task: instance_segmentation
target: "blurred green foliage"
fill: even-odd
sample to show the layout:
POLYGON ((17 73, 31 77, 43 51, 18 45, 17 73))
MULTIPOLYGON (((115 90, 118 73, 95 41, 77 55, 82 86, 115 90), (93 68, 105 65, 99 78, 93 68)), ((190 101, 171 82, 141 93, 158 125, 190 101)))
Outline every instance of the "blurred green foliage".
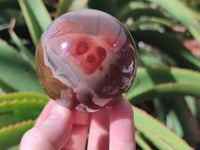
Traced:
POLYGON ((24 132, 33 126, 35 120, 49 99, 45 94, 39 83, 35 73, 34 58, 34 54, 40 37, 42 33, 51 22, 57 17, 67 12, 78 9, 89 8, 101 10, 107 12, 115 17, 125 25, 135 39, 138 51, 138 68, 135 81, 129 91, 124 95, 133 105, 136 134, 136 142, 138 150, 155 149, 174 149, 179 150, 200 149, 200 59, 200 1, 190 0, 89 0, 5 0, 0 0, 0 149, 18 149, 18 145, 24 132))

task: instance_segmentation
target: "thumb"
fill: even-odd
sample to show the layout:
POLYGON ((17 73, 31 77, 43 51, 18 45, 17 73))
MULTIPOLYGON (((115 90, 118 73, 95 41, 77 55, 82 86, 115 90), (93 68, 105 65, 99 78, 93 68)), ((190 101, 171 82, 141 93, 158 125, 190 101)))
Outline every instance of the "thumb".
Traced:
POLYGON ((68 139, 69 138, 72 127, 73 121, 73 112, 68 109, 64 107, 57 104, 52 109, 50 114, 47 118, 47 119, 34 126, 34 127, 26 132, 23 137, 21 141, 20 148, 20 150, 40 150, 38 149, 45 150, 56 150, 60 149, 64 146, 68 139))

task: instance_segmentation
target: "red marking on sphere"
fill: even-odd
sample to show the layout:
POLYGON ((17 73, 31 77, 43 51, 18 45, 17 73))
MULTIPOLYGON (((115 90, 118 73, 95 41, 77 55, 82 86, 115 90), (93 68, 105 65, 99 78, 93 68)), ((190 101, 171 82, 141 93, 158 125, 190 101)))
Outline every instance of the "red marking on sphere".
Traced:
POLYGON ((100 66, 99 69, 99 71, 103 71, 103 66, 100 66))
POLYGON ((106 57, 107 53, 105 49, 97 44, 96 41, 89 37, 84 35, 76 34, 78 35, 67 36, 63 36, 59 41, 60 48, 61 53, 62 53, 71 59, 79 68, 82 72, 88 75, 92 74, 93 73, 97 70, 103 70, 102 66, 102 63, 106 57))
POLYGON ((100 60, 104 60, 106 56, 106 50, 104 48, 100 47, 97 48, 98 55, 100 59, 100 60))
POLYGON ((97 69, 102 70, 103 70, 103 67, 101 65, 104 60, 106 57, 106 50, 102 47, 97 47, 94 49, 91 48, 89 52, 88 50, 88 54, 85 60, 84 58, 81 63, 81 66, 86 74, 91 74, 97 70, 97 69))
POLYGON ((85 73, 89 75, 90 74, 94 73, 97 69, 102 70, 103 70, 103 67, 101 65, 103 61, 104 60, 106 55, 106 51, 102 50, 101 53, 99 49, 94 49, 96 50, 91 50, 91 51, 87 53, 89 53, 86 58, 82 59, 82 60, 80 64, 82 69, 85 73))
POLYGON ((103 70, 103 67, 101 65, 106 56, 106 52, 105 49, 102 48, 100 49, 101 48, 97 48, 93 50, 92 49, 87 53, 89 53, 86 58, 83 58, 80 64, 82 69, 86 74, 90 74, 94 73, 97 69, 102 70, 103 70))
POLYGON ((84 54, 88 51, 89 47, 87 43, 85 42, 82 42, 78 43, 76 50, 77 54, 80 55, 84 54))
POLYGON ((87 60, 90 64, 91 63, 95 62, 96 59, 94 55, 92 54, 91 54, 87 56, 87 60))
POLYGON ((95 49, 92 45, 95 43, 91 43, 90 42, 91 46, 86 53, 83 54, 85 55, 79 55, 75 56, 76 60, 79 60, 79 64, 78 62, 79 67, 84 73, 89 75, 95 72, 97 69, 102 70, 103 70, 102 63, 106 57, 106 51, 105 49, 101 47, 96 47, 95 49))

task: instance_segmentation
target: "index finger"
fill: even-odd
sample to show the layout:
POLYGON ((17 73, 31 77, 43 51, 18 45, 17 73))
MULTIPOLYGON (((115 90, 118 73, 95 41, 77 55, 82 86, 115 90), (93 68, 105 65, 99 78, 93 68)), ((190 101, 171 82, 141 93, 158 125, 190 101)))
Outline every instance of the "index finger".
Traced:
POLYGON ((120 102, 112 106, 111 105, 110 112, 110 143, 109 141, 110 146, 109 150, 124 150, 122 149, 131 150, 135 150, 135 139, 133 115, 132 105, 126 100, 124 99, 123 98, 120 102))
POLYGON ((35 125, 37 125, 41 123, 43 121, 47 119, 50 114, 50 113, 52 109, 57 103, 53 100, 50 99, 46 105, 43 109, 41 113, 37 119, 35 125))

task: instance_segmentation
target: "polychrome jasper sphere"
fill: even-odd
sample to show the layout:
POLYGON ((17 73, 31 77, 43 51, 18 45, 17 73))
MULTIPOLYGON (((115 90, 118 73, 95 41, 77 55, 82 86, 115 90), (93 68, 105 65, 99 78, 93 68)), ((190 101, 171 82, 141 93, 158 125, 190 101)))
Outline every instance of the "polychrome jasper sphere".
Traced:
POLYGON ((83 111, 94 111, 109 106, 118 101, 118 100, 122 93, 126 92, 132 84, 135 76, 136 68, 136 49, 132 37, 123 25, 116 19, 108 14, 100 11, 89 9, 84 9, 67 13, 56 19, 44 32, 41 37, 36 53, 36 69, 39 80, 42 86, 46 92, 52 99, 56 100, 63 105, 74 110, 83 111))

